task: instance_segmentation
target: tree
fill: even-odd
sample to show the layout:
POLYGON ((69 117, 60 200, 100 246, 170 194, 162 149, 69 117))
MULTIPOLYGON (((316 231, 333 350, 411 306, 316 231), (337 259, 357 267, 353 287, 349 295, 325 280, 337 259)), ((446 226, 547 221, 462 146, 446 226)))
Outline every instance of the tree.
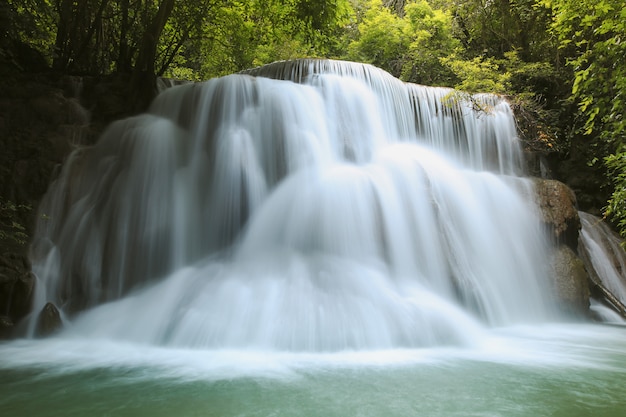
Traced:
POLYGON ((626 236, 626 123, 624 111, 626 92, 626 69, 623 64, 626 59, 626 7, 623 0, 544 0, 542 4, 551 8, 553 15, 552 31, 559 37, 561 49, 574 73, 571 95, 584 119, 582 133, 588 138, 587 143, 588 149, 594 149, 590 157, 593 162, 604 159, 614 188, 604 214, 616 224, 622 236, 626 236))
POLYGON ((411 40, 407 54, 406 61, 403 66, 401 78, 408 81, 424 84, 450 86, 456 81, 456 76, 448 67, 443 64, 442 59, 458 51, 461 45, 453 36, 452 23, 452 15, 448 12, 438 9, 434 9, 426 0, 415 0, 404 4, 404 19, 409 22, 405 29, 411 40))
POLYGON ((273 61, 303 57, 328 57, 337 56, 341 46, 341 35, 352 14, 352 9, 348 0, 307 1, 303 0, 253 0, 249 1, 231 1, 227 4, 213 9, 210 14, 211 18, 204 23, 200 41, 187 45, 182 53, 186 66, 198 74, 198 78, 205 78, 233 73, 254 66, 262 65, 273 61))
POLYGON ((56 3, 57 11, 59 18, 55 44, 55 55, 52 68, 63 71, 73 67, 82 69, 93 65, 87 52, 93 43, 94 34, 102 27, 103 14, 110 0, 88 1, 76 2, 72 0, 61 0, 56 3))
POLYGON ((49 66, 52 59, 51 51, 53 51, 55 18, 51 0, 8 0, 0 4, 0 60, 6 65, 7 63, 21 70, 42 70, 49 66))
POLYGON ((396 11, 396 2, 392 10, 380 0, 371 0, 367 3, 362 22, 358 26, 360 36, 351 42, 348 48, 347 58, 373 64, 406 81, 434 85, 450 85, 454 77, 452 71, 441 63, 441 59, 451 54, 460 46, 452 34, 452 15, 441 10, 433 9, 426 0, 415 0, 402 3, 402 17, 396 11))
POLYGON ((489 56, 498 59, 504 58, 507 52, 515 51, 524 62, 534 62, 552 59, 557 46, 552 40, 547 31, 550 24, 550 11, 545 8, 539 6, 537 0, 440 0, 436 3, 444 3, 454 16, 456 35, 471 56, 489 56))
POLYGON ((383 5, 382 0, 369 0, 366 5, 366 9, 362 21, 358 25, 359 36, 348 46, 347 58, 352 60, 369 63, 381 68, 399 77, 402 71, 404 60, 409 48, 410 40, 406 28, 407 22, 383 5))
POLYGON ((174 7, 175 0, 161 0, 157 13, 151 20, 144 32, 137 59, 134 69, 131 84, 131 89, 134 93, 134 102, 133 107, 139 111, 144 110, 157 93, 155 65, 158 42, 168 19, 174 7))
POLYGON ((568 63, 574 70, 574 80, 572 88, 572 95, 577 100, 580 109, 586 117, 585 134, 599 133, 614 143, 623 143, 626 126, 623 116, 624 101, 626 97, 626 67, 622 65, 626 56, 626 7, 622 0, 549 0, 544 3, 551 6, 554 13, 553 29, 561 41, 561 46, 568 54, 568 63))
POLYGON ((108 74, 114 72, 128 74, 167 73, 198 78, 239 71, 251 65, 277 59, 307 56, 325 56, 338 55, 342 45, 340 41, 342 32, 352 13, 350 0, 95 0, 8 0, 8 4, 0 7, 1 38, 3 46, 11 39, 18 38, 50 58, 53 68, 56 72, 79 74, 108 74))

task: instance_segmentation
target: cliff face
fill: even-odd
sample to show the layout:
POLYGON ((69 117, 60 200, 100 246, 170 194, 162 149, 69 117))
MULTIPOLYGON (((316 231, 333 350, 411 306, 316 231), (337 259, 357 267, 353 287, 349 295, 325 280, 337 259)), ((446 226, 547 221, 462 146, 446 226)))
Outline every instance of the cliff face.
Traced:
POLYGON ((28 246, 28 237, 32 235, 38 204, 65 158, 76 147, 92 144, 106 125, 112 121, 129 115, 124 85, 128 81, 123 77, 93 78, 64 76, 60 77, 52 74, 22 74, 13 71, 0 78, 0 180, 0 336, 6 336, 17 322, 28 313, 34 282, 27 256, 28 246))

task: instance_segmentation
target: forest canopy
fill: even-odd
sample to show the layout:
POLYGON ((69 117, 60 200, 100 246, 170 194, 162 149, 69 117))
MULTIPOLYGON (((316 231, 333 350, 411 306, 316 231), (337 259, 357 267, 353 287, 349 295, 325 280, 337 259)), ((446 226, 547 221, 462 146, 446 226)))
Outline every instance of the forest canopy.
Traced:
POLYGON ((626 237, 626 123, 624 119, 626 80, 626 8, 623 0, 190 0, 8 0, 0 5, 0 64, 21 71, 47 71, 66 74, 93 75, 128 74, 132 87, 142 99, 137 105, 144 107, 154 93, 156 76, 201 81, 279 60, 306 57, 347 59, 374 64, 405 81, 451 87, 467 92, 493 92, 509 96, 520 117, 520 135, 531 150, 557 151, 562 155, 577 155, 587 161, 588 169, 605 174, 604 182, 594 186, 609 191, 601 209, 626 237))

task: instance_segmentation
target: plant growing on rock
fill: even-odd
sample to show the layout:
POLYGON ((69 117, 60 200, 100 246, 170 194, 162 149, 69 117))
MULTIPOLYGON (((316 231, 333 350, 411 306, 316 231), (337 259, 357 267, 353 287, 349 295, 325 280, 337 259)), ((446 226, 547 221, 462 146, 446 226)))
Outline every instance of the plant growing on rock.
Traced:
POLYGON ((28 238, 25 227, 19 219, 19 215, 23 213, 32 210, 30 206, 23 204, 18 204, 0 197, 0 241, 10 241, 19 245, 26 245, 28 238))

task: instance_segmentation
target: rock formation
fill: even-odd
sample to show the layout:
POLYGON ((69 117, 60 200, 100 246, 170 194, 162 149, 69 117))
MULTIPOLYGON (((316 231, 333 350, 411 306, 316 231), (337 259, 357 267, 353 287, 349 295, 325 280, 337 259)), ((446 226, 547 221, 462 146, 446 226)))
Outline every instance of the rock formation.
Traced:
POLYGON ((549 269, 551 273, 551 282, 558 306, 564 311, 578 315, 587 315, 589 308, 589 278, 584 263, 578 254, 578 237, 581 225, 576 203, 576 197, 573 191, 563 183, 555 180, 541 179, 535 179, 536 200, 546 231, 554 244, 554 250, 550 257, 551 264, 549 269))

